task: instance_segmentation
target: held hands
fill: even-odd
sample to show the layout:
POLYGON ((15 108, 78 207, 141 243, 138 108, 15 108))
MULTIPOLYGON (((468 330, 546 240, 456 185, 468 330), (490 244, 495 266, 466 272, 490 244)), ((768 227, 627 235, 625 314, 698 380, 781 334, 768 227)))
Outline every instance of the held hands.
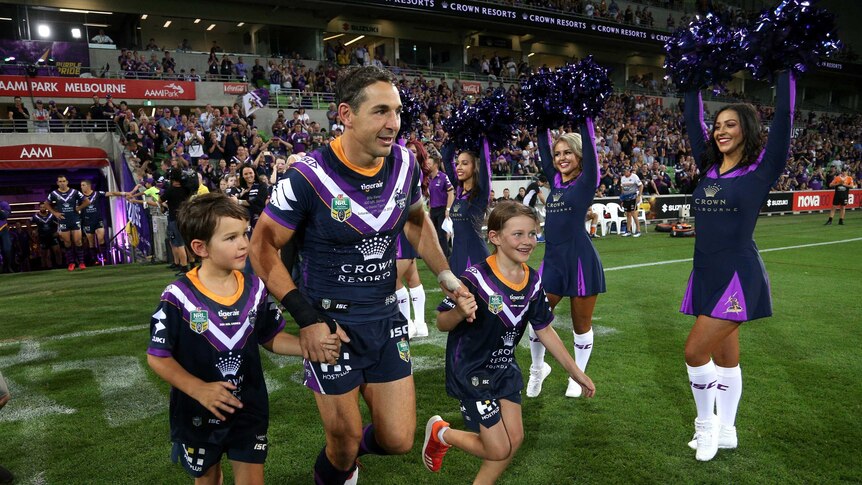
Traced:
POLYGON ((236 390, 236 386, 230 382, 222 381, 215 382, 203 383, 196 388, 192 397, 220 420, 225 421, 226 417, 221 411, 226 413, 233 414, 237 408, 242 409, 243 403, 230 392, 236 390))
POLYGON ((458 296, 456 299, 456 311, 469 322, 473 322, 475 319, 475 315, 478 308, 478 305, 474 296, 468 292, 466 296, 458 296))
POLYGON ((324 362, 330 364, 336 364, 340 354, 340 347, 342 342, 346 343, 351 341, 342 328, 337 323, 335 333, 331 333, 328 325, 324 322, 319 322, 312 325, 302 328, 299 335, 303 358, 313 362, 324 362))

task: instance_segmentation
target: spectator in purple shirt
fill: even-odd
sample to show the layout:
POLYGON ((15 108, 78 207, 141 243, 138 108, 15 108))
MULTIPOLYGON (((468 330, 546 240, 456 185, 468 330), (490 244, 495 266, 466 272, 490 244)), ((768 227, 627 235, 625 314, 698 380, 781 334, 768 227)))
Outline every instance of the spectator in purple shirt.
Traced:
POLYGON ((309 135, 303 131, 303 127, 300 123, 296 123, 293 127, 293 132, 288 136, 288 141, 293 147, 293 153, 306 152, 307 145, 308 143, 309 135))

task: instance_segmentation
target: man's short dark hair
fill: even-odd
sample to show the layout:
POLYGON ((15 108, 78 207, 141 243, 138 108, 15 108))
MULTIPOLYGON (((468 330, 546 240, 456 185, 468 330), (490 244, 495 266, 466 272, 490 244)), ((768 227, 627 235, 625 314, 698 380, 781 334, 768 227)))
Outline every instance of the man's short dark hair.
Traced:
POLYGON ((214 192, 195 197, 182 204, 177 216, 177 222, 178 228, 189 250, 192 251, 191 242, 196 239, 209 243, 216 229, 220 218, 225 217, 245 221, 249 220, 248 211, 224 194, 214 192))
POLYGON ((335 90, 335 99, 337 104, 345 103, 349 105, 352 110, 357 111, 359 107, 365 100, 365 93, 364 89, 368 86, 377 82, 387 82, 394 85, 397 82, 394 76, 390 71, 374 66, 354 66, 340 70, 336 83, 335 90))

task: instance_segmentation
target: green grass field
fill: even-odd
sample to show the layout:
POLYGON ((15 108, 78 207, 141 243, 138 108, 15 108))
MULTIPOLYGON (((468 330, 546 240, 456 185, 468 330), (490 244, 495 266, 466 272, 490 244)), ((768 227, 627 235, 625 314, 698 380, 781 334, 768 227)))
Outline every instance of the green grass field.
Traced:
MULTIPOLYGON (((599 297, 594 322, 596 341, 588 372, 598 388, 594 400, 564 399, 566 380, 561 367, 548 355, 553 370, 539 399, 524 399, 525 442, 501 484, 624 483, 860 483, 862 476, 858 447, 862 439, 862 331, 862 258, 862 213, 852 212, 845 226, 822 227, 825 215, 763 217, 755 235, 772 280, 774 317, 744 325, 741 334, 744 391, 737 422, 739 449, 719 452, 713 462, 699 463, 685 443, 691 438, 695 411, 683 362, 683 345, 693 319, 677 312, 691 266, 690 261, 645 265, 691 258, 694 239, 674 239, 652 232, 639 239, 612 237, 595 241, 606 270, 608 292, 599 297)), ((0 332, 0 369, 9 382, 14 399, 0 412, 0 463, 18 475, 18 483, 81 484, 155 483, 191 483, 182 468, 169 462, 167 387, 146 366, 149 320, 161 291, 173 278, 164 266, 126 266, 0 276, 0 303, 4 311, 0 332)), ((413 450, 403 457, 364 457, 360 484, 469 483, 480 461, 455 449, 447 455, 441 474, 430 474, 421 464, 420 450, 426 418, 438 413, 458 427, 463 426, 456 401, 445 394, 443 368, 445 336, 433 330, 430 338, 413 342, 419 425, 413 450)), ((311 482, 311 468, 324 439, 311 392, 302 386, 299 359, 273 356, 261 349, 271 401, 270 451, 265 473, 268 483, 302 484, 311 482)), ((559 306, 555 326, 568 347, 573 342, 567 305, 559 306)), ((524 369, 530 365, 526 337, 517 355, 524 369)), ((429 319, 442 293, 428 292, 429 319)), ((433 276, 422 266, 425 288, 435 288, 433 276)), ((543 251, 541 244, 531 262, 537 267, 543 251)))

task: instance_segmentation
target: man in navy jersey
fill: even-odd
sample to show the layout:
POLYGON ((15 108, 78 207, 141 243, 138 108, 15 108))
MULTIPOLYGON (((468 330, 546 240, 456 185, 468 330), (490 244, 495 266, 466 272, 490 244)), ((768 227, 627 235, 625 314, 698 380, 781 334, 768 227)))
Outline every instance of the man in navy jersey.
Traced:
POLYGON ((41 269, 52 269, 54 260, 61 261, 60 250, 57 238, 57 232, 58 226, 57 219, 48 210, 46 201, 39 204, 39 211, 31 217, 31 221, 36 227, 40 247, 41 269))
POLYGON ((412 446, 416 422, 415 398, 407 322, 398 308, 395 293, 395 238, 402 232, 438 278, 447 294, 466 296, 466 290, 448 268, 432 224, 423 208, 419 186, 419 168, 410 151, 395 143, 400 126, 401 101, 391 72, 367 65, 343 70, 335 86, 339 118, 345 126, 344 134, 325 147, 297 161, 273 190, 272 198, 254 230, 250 253, 254 270, 265 282, 271 294, 278 297, 300 327, 300 341, 305 359, 305 385, 313 390, 326 434, 326 446, 321 450, 314 468, 315 484, 342 484, 354 473, 356 457, 365 454, 405 454, 412 446), (296 234, 301 238, 301 278, 295 284, 278 257, 278 250, 296 234), (342 342, 338 360, 327 355, 319 339, 336 332, 342 342), (363 429, 358 399, 360 389, 372 412, 372 423, 363 429))
POLYGON ((126 192, 100 191, 93 190, 93 183, 88 180, 81 181, 81 191, 83 195, 89 202, 88 206, 81 212, 82 226, 83 233, 87 236, 88 242, 88 248, 91 259, 94 263, 104 265, 107 259, 108 253, 105 237, 105 227, 103 214, 102 210, 103 202, 107 197, 127 196, 126 192))
POLYGON ((64 174, 57 177, 58 189, 50 193, 47 200, 49 209, 58 220, 59 227, 58 232, 65 248, 66 262, 69 271, 74 271, 77 262, 78 269, 85 269, 81 224, 79 212, 88 206, 90 202, 82 193, 75 189, 69 187, 68 179, 64 174))

